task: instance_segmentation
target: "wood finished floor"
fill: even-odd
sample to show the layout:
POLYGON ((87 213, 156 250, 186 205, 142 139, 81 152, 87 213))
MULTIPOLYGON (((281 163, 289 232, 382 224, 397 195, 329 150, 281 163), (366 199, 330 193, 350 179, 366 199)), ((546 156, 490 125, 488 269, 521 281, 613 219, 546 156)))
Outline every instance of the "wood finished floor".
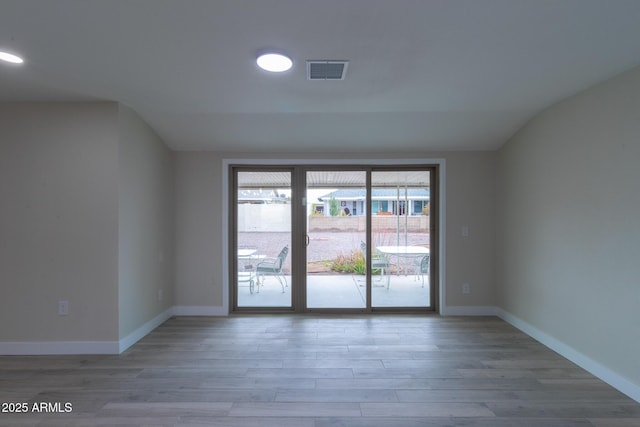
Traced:
POLYGON ((71 403, 73 412, 48 414, 0 414, 0 426, 128 426, 373 427, 456 426, 483 427, 525 426, 564 427, 621 427, 640 426, 640 405, 497 318, 458 318, 405 315, 349 316, 304 316, 275 315, 220 318, 173 317, 120 356, 56 356, 0 357, 0 402, 26 402, 30 405, 42 402, 71 403))

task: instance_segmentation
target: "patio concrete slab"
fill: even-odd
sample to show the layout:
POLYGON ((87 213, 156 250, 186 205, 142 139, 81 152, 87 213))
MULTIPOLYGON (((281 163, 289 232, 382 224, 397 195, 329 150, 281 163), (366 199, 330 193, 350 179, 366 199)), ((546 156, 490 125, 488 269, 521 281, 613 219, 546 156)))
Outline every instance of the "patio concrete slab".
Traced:
MULTIPOLYGON (((307 308, 366 308, 366 291, 364 276, 331 274, 327 275, 308 275, 307 284, 307 308)), ((391 275, 389 290, 386 286, 386 282, 378 277, 374 277, 372 292, 372 307, 424 307, 429 305, 430 299, 427 276, 423 287, 421 277, 412 275, 391 275)), ((277 279, 273 277, 267 277, 265 281, 260 287, 259 292, 249 293, 249 286, 240 286, 238 294, 238 306, 243 307, 289 307, 291 303, 291 278, 287 276, 287 286, 284 293, 277 279)))

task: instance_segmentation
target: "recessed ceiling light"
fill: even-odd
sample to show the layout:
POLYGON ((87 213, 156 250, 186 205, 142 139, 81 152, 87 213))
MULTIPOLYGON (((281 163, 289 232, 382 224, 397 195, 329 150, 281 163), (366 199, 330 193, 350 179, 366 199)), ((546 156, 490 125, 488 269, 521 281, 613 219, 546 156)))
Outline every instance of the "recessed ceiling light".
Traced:
POLYGON ((22 58, 16 55, 4 51, 0 51, 0 60, 11 63, 17 64, 21 64, 25 61, 22 58))
POLYGON ((271 52, 262 54, 257 58, 257 63, 259 67, 267 71, 274 72, 283 72, 289 70, 293 64, 292 59, 282 54, 276 53, 271 52))

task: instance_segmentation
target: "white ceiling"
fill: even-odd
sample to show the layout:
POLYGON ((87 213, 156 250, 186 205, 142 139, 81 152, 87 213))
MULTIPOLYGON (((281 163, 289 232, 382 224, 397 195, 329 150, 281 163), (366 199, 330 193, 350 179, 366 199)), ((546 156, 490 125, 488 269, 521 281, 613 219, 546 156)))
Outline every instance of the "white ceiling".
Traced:
POLYGON ((640 0, 287 0, 0 0, 0 48, 21 53, 27 61, 21 66, 0 64, 0 101, 64 101, 101 100, 118 101, 136 110, 172 148, 263 152, 382 151, 496 149, 534 115, 551 104, 640 64, 640 0), (305 59, 350 60, 345 81, 306 81, 305 59), (279 48, 294 57, 294 69, 281 75, 266 74, 255 66, 255 53, 265 48, 279 48))

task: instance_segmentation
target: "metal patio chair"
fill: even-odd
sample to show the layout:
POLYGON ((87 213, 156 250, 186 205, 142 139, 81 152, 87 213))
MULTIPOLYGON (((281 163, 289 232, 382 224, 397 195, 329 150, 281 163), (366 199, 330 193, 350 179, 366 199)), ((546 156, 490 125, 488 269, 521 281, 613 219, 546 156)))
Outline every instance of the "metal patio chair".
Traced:
POLYGON ((285 246, 275 258, 265 258, 256 264, 257 285, 262 286, 264 285, 265 276, 270 275, 275 276, 281 284, 283 294, 285 291, 285 286, 287 286, 286 278, 282 270, 285 261, 289 250, 288 246, 285 246))
MULTIPOLYGON (((384 255, 380 253, 376 252, 376 253, 371 254, 371 270, 380 270, 382 275, 386 275, 387 289, 389 289, 390 281, 390 263, 388 258, 384 255)), ((366 260, 367 258, 367 249, 366 244, 363 240, 361 243, 361 248, 366 260)))
POLYGON ((425 275, 429 277, 430 271, 430 255, 427 255, 423 256, 420 262, 419 270, 422 280, 422 287, 424 287, 425 279, 425 275))

